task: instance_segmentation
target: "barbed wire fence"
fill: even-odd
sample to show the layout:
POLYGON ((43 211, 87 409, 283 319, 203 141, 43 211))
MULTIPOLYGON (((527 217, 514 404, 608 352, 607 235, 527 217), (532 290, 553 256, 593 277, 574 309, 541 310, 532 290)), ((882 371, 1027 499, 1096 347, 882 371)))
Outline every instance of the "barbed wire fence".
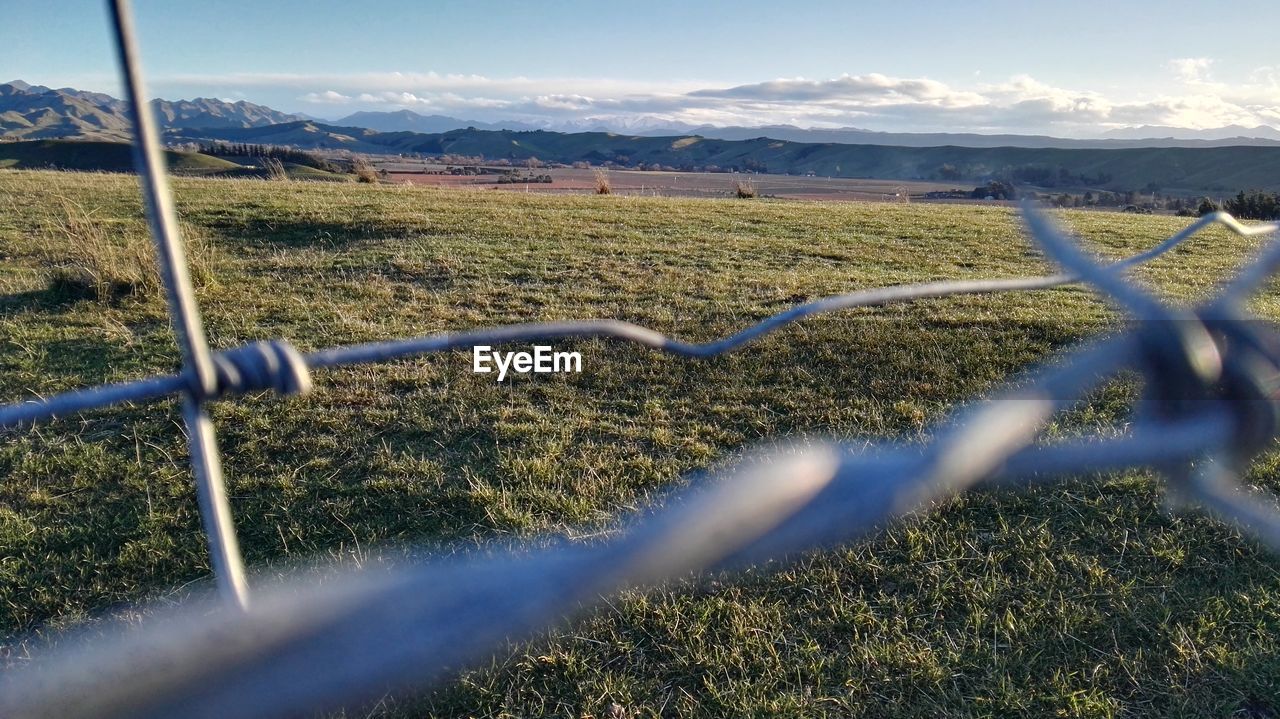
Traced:
POLYGON ((13 428, 118 404, 181 396, 192 470, 220 600, 157 613, 137 628, 117 628, 95 641, 68 641, 0 679, 0 716, 289 716, 358 704, 399 688, 426 685, 627 588, 649 587, 699 571, 740 567, 857 538, 981 483, 1022 482, 1135 467, 1157 468, 1175 502, 1199 508, 1280 552, 1280 517, 1274 498, 1244 488, 1239 476, 1280 431, 1280 334, 1244 311, 1244 301, 1280 268, 1280 242, 1272 241, 1210 300, 1194 307, 1169 307, 1126 278, 1126 272, 1171 250, 1216 223, 1242 235, 1266 235, 1280 229, 1276 224, 1243 225, 1224 213, 1209 214, 1156 246, 1118 262, 1100 264, 1029 202, 1021 207, 1028 232, 1065 272, 1037 277, 934 282, 863 290, 800 305, 716 342, 690 344, 633 324, 612 320, 527 324, 340 347, 302 354, 282 339, 216 352, 209 348, 187 271, 157 128, 144 90, 128 0, 110 0, 112 23, 135 134, 134 154, 182 364, 175 374, 95 387, 0 407, 0 427, 13 428), (612 338, 691 358, 714 357, 817 313, 963 294, 1038 290, 1076 282, 1088 282, 1135 321, 1116 334, 1075 348, 994 398, 959 411, 936 429, 924 448, 885 443, 867 449, 830 442, 768 449, 676 496, 664 506, 624 518, 619 531, 600 541, 497 550, 482 558, 418 561, 406 567, 298 580, 251 594, 239 549, 207 404, 266 389, 285 395, 309 392, 312 370, 492 344, 581 337, 612 338), (1139 373, 1145 390, 1124 436, 1043 443, 1038 432, 1059 412, 1123 369, 1139 373))

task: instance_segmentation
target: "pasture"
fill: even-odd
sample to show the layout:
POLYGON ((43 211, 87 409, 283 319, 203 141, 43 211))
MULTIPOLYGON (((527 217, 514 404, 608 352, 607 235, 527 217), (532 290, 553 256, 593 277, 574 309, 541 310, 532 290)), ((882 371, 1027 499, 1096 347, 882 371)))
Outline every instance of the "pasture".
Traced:
MULTIPOLYGON (((1280 709, 1280 561, 1209 519, 1166 513, 1156 475, 1136 471, 1027 490, 972 493, 856 544, 738 573, 694 577, 656 592, 627 594, 464 672, 450 684, 351 711, 363 715, 478 717, 839 716, 1276 716, 1280 709)), ((757 443, 783 438, 921 441, 931 423, 1075 341, 1116 326, 1117 316, 1085 288, 1069 287, 1031 294, 960 297, 817 317, 721 358, 693 362, 601 340, 562 343, 582 355, 581 373, 519 376, 502 383, 472 371, 469 352, 317 373, 315 393, 287 401, 263 395, 214 405, 237 525, 250 566, 268 576, 309 558, 356 564, 410 543, 446 549, 565 533, 589 541, 616 517, 757 443)), ((544 194, 417 186, 176 179, 178 214, 205 252, 198 295, 215 348, 281 336, 303 349, 523 321, 617 317, 692 341, 712 340, 801 301, 864 287, 938 279, 1039 274, 1050 269, 1023 237, 1010 208, 984 206, 544 194)), ((199 588, 210 574, 175 403, 66 417, 34 430, 0 430, 0 662, 21 663, 31 641, 130 604, 199 588)), ((152 294, 87 297, 51 280, 50 258, 68 253, 88 224, 118 243, 146 240, 135 178, 128 175, 0 171, 0 396, 6 401, 174 369, 179 359, 161 299, 152 294)), ((1135 272, 1165 296, 1182 301, 1203 297, 1261 242, 1215 230, 1135 272)), ((1100 253, 1119 257, 1149 247, 1189 222, 1181 218, 1067 211, 1059 215, 1100 253)), ((1057 437, 1121 426, 1136 387, 1118 380, 1050 427, 1057 437)), ((1248 481, 1278 491, 1276 455, 1254 465, 1248 481)), ((1280 295, 1268 291, 1252 309, 1280 320, 1280 295)))
MULTIPOLYGON (((759 194, 780 199, 895 202, 918 199, 927 192, 972 188, 972 183, 862 179, 789 175, 627 170, 614 169, 606 172, 613 189, 616 194, 668 197, 695 197, 708 198, 727 197, 734 194, 737 181, 750 182, 759 194)), ((420 185, 536 192, 559 194, 590 194, 596 190, 596 169, 558 168, 516 170, 522 175, 549 174, 552 178, 552 183, 527 183, 497 184, 498 175, 470 175, 426 174, 424 170, 435 172, 445 169, 444 165, 403 160, 376 163, 388 171, 388 181, 420 185)))

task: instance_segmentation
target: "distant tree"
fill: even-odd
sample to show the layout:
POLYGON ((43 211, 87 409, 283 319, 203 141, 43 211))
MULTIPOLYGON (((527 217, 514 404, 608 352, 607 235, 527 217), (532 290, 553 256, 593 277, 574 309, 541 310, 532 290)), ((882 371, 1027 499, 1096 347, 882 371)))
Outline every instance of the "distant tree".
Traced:
POLYGON ((1242 219, 1271 220, 1280 218, 1280 195, 1269 194, 1259 191, 1248 192, 1240 191, 1235 198, 1226 201, 1223 208, 1235 216, 1242 219))
POLYGON ((1197 209, 1197 214, 1202 217, 1217 211, 1218 209, 1217 205, 1211 200, 1206 197, 1201 199, 1197 209))
POLYGON ((971 196, 976 199, 985 199, 987 196, 997 200, 1010 200, 1017 199, 1017 194, 1012 185, 1007 182, 996 180, 992 180, 985 185, 977 187, 972 191, 971 196))

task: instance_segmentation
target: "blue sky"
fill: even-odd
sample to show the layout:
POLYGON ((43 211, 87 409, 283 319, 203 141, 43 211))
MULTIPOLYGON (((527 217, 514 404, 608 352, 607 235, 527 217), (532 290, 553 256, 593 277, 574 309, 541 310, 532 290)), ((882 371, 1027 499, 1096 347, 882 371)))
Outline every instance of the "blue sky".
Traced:
MULTIPOLYGON (((1272 48, 1274 5, 1266 2, 900 2, 670 2, 618 3, 545 0, 541 2, 416 2, 242 1, 183 3, 137 0, 135 7, 152 94, 170 99, 209 96, 253 101, 333 119, 360 109, 405 109, 478 120, 515 119, 561 125, 604 119, 615 124, 790 124, 915 131, 1035 132, 1079 137, 1141 124, 1207 127, 1280 123, 1280 59, 1272 48)), ((102 2, 7 0, 0 40, 0 78, 118 93, 102 2)))

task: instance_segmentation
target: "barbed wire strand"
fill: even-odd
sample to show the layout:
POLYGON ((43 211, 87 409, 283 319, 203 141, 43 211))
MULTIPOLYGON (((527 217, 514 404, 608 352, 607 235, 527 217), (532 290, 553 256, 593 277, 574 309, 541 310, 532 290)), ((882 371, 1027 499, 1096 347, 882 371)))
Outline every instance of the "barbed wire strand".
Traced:
MULTIPOLYGON (((428 353, 515 342, 546 341, 573 338, 605 338, 625 341, 687 357, 708 358, 731 351, 784 327, 815 315, 852 309, 960 295, 1042 290, 1082 281, 1076 273, 1028 277, 926 282, 868 289, 822 298, 769 317, 729 337, 706 343, 689 343, 636 324, 614 320, 590 320, 548 323, 528 323, 422 337, 328 348, 301 355, 308 369, 380 362, 428 353)), ((0 407, 0 427, 16 427, 122 403, 152 401, 182 392, 186 381, 183 375, 171 375, 83 389, 0 407)), ((1113 270, 1128 270, 1157 258, 1188 239, 1207 226, 1217 223, 1244 236, 1275 232, 1277 225, 1244 226, 1223 212, 1198 219, 1182 231, 1154 247, 1110 265, 1113 270)), ((258 385, 237 386, 223 382, 215 394, 267 389, 258 385)), ((224 359, 241 349, 215 354, 215 360, 224 359)))
POLYGON ((695 345, 635 325, 611 320, 520 325, 326 349, 303 355, 281 340, 210 353, 191 289, 150 107, 145 103, 127 0, 111 0, 112 16, 135 127, 135 158, 183 361, 181 374, 91 388, 0 408, 0 426, 13 426, 89 409, 180 394, 210 550, 223 601, 218 605, 195 603, 149 617, 142 628, 117 627, 95 641, 70 639, 0 679, 0 716, 274 716, 339 707, 440 678, 628 587, 648 587, 700 571, 730 569, 849 541, 978 485, 996 486, 1133 467, 1157 467, 1179 502, 1195 505, 1280 551, 1280 518, 1273 498, 1240 487, 1239 472, 1280 427, 1275 390, 1280 372, 1280 342, 1251 326, 1239 303, 1280 268, 1280 243, 1271 243, 1209 302, 1191 311, 1169 307, 1123 277, 1123 271, 1154 258, 1216 223, 1245 236, 1275 232, 1277 225, 1243 225, 1224 213, 1209 214, 1147 251, 1105 266, 1084 253, 1068 234, 1028 203, 1021 212, 1031 235, 1067 272, 1040 277, 938 282, 865 290, 800 305, 720 340, 695 345), (956 411, 924 447, 820 442, 765 450, 621 523, 622 530, 596 542, 551 541, 550 546, 501 549, 452 561, 414 562, 400 569, 345 572, 323 582, 308 576, 247 597, 206 401, 261 389, 296 395, 310 389, 309 369, 384 360, 481 344, 579 337, 610 337, 689 357, 713 357, 812 314, 955 294, 1040 289, 1084 280, 1141 322, 1113 336, 1075 349, 987 401, 956 411), (1130 431, 1117 437, 1037 444, 1039 431, 1052 416, 1122 369, 1137 371, 1147 387, 1130 431))

